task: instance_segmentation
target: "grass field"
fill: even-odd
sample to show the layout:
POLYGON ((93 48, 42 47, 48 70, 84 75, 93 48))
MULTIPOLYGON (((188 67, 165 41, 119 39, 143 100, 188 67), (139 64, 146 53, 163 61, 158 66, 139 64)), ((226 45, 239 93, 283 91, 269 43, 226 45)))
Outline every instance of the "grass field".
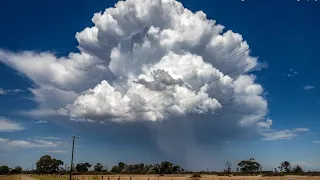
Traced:
POLYGON ((20 180, 20 176, 16 175, 11 175, 7 176, 0 176, 0 180, 20 180))
MULTIPOLYGON (((169 175, 165 176, 151 175, 99 175, 95 176, 91 175, 77 175, 73 176, 75 180, 118 180, 119 176, 121 180, 192 180, 189 175, 185 176, 186 175, 173 175, 169 176, 169 175)), ((273 177, 251 176, 236 176, 230 177, 226 176, 206 175, 202 175, 202 177, 198 180, 283 180, 287 179, 296 180, 300 180, 300 177, 304 180, 320 180, 320 176, 284 176, 273 177)), ((43 180, 50 180, 48 179, 40 179, 43 180)))
POLYGON ((38 175, 40 176, 36 175, 29 175, 30 177, 40 180, 69 180, 69 176, 67 175, 59 176, 59 177, 52 175, 38 175))
MULTIPOLYGON (((193 180, 187 175, 168 175, 164 176, 152 175, 95 175, 97 176, 91 175, 74 175, 73 178, 75 180, 117 180, 120 176, 120 180, 193 180)), ((202 176, 199 180, 287 180, 300 180, 300 177, 301 177, 301 180, 320 180, 320 176, 283 176, 272 177, 252 176, 232 176, 230 177, 226 176, 206 175, 202 175, 202 176)), ((68 180, 69 176, 66 175, 59 178, 58 177, 43 175, 39 176, 35 175, 33 175, 29 177, 32 177, 39 180, 68 180)), ((10 176, 12 177, 2 178, 0 177, 1 180, 20 180, 19 177, 14 177, 10 176)))

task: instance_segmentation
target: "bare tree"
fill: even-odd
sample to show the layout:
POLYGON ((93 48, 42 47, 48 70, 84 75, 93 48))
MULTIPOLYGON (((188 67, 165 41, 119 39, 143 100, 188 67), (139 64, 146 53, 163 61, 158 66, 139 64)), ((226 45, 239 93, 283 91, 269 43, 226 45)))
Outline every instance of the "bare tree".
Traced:
POLYGON ((231 169, 232 171, 231 167, 232 165, 230 161, 226 161, 225 166, 225 170, 223 170, 227 173, 231 173, 231 169))

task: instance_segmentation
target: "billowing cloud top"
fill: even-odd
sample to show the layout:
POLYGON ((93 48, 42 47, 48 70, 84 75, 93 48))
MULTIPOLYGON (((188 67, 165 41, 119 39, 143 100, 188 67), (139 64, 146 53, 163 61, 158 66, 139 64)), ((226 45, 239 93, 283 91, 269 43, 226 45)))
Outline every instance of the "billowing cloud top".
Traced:
POLYGON ((23 73, 37 84, 38 88, 30 89, 39 105, 39 110, 31 113, 44 115, 48 111, 51 116, 53 111, 66 116, 73 120, 87 120, 93 122, 103 122, 107 121, 122 122, 132 122, 141 121, 146 122, 163 121, 168 122, 181 119, 185 120, 192 119, 195 128, 202 128, 201 132, 193 132, 197 134, 209 133, 213 137, 230 137, 230 133, 220 132, 224 127, 233 131, 232 136, 237 136, 236 132, 255 132, 260 128, 270 128, 272 121, 266 117, 268 112, 267 101, 262 97, 263 87, 255 82, 255 76, 246 73, 253 70, 259 66, 256 58, 250 56, 247 43, 240 34, 224 30, 224 26, 218 24, 213 20, 209 20, 204 12, 200 11, 194 13, 184 7, 181 3, 174 0, 129 0, 118 2, 114 7, 95 14, 92 19, 94 26, 86 28, 80 32, 76 33, 76 38, 79 44, 80 53, 71 53, 66 57, 57 57, 49 52, 38 53, 33 51, 15 52, 0 50, 0 61, 23 73), (250 131, 244 129, 250 126, 250 131))

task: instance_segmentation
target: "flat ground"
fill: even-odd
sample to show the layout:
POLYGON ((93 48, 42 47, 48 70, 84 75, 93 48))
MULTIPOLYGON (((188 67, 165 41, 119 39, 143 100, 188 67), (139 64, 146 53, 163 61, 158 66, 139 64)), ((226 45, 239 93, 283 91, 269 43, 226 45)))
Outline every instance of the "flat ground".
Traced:
MULTIPOLYGON (((118 180, 119 176, 120 176, 120 180, 193 180, 189 177, 191 176, 180 175, 162 176, 152 175, 99 175, 94 178, 94 176, 90 175, 82 175, 78 176, 74 176, 75 180, 118 180)), ((287 176, 272 177, 252 176, 236 176, 230 177, 226 176, 206 175, 202 175, 202 179, 201 177, 200 180, 286 180, 284 179, 291 180, 300 180, 300 177, 301 177, 302 180, 320 180, 320 176, 287 176)))
POLYGON ((9 176, 0 176, 0 180, 21 180, 19 175, 11 175, 9 176))
POLYGON ((38 180, 34 178, 29 176, 23 175, 21 177, 20 175, 20 180, 38 180))
MULTIPOLYGON (((251 176, 239 176, 229 177, 225 176, 207 175, 203 175, 201 179, 199 180, 300 180, 300 177, 301 177, 301 180, 320 180, 320 176, 294 176, 271 177, 251 176)), ((191 180, 190 176, 173 175, 169 176, 160 176, 160 177, 156 175, 120 175, 120 179, 121 180, 130 180, 130 176, 132 180, 185 180, 191 180)), ((44 175, 40 176, 32 175, 34 176, 20 176, 22 177, 16 176, 9 176, 1 178, 0 176, 0 180, 69 180, 67 176, 57 177, 44 175)), ((109 180, 118 180, 119 176, 119 175, 99 175, 95 176, 91 175, 78 175, 72 177, 76 180, 109 180)))

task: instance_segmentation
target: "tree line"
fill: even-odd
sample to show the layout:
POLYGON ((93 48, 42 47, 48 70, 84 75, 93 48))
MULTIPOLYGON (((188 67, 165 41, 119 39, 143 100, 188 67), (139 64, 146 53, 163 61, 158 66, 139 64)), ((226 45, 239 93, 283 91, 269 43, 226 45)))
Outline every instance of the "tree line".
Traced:
MULTIPOLYGON (((158 164, 150 165, 146 165, 142 163, 138 164, 127 164, 120 162, 109 170, 108 168, 103 166, 101 163, 97 163, 97 164, 93 166, 88 162, 79 163, 73 166, 73 172, 78 173, 85 173, 89 172, 106 173, 129 174, 176 174, 183 173, 186 171, 178 165, 174 165, 172 162, 165 161, 158 164), (90 169, 93 167, 92 171, 90 169)), ((61 160, 55 159, 48 155, 40 157, 36 164, 36 170, 33 171, 33 173, 43 174, 66 173, 70 170, 70 167, 62 167, 65 163, 61 160)))
POLYGON ((22 170, 22 167, 18 166, 13 168, 9 168, 8 166, 0 166, 0 175, 15 174, 21 174, 22 170))
MULTIPOLYGON (((272 174, 276 175, 281 174, 300 174, 304 173, 303 169, 298 165, 291 165, 291 163, 287 161, 282 162, 279 166, 272 171, 263 171, 261 164, 257 162, 253 157, 248 160, 243 160, 237 164, 237 168, 233 171, 231 162, 227 161, 224 168, 223 172, 214 172, 204 171, 196 172, 188 171, 176 164, 174 164, 168 161, 161 162, 160 164, 127 164, 120 162, 116 165, 109 169, 105 167, 100 163, 98 163, 93 166, 88 162, 84 162, 73 165, 73 170, 71 171, 75 174, 108 174, 106 173, 118 174, 183 174, 198 173, 215 174, 232 175, 241 174, 252 174, 250 175, 259 174, 272 174)), ((36 169, 29 171, 22 171, 22 168, 18 166, 12 169, 6 166, 0 166, 0 175, 9 174, 19 174, 22 172, 26 173, 45 174, 65 174, 70 172, 70 167, 63 167, 64 163, 62 160, 56 159, 48 155, 43 155, 36 163, 36 169)))

